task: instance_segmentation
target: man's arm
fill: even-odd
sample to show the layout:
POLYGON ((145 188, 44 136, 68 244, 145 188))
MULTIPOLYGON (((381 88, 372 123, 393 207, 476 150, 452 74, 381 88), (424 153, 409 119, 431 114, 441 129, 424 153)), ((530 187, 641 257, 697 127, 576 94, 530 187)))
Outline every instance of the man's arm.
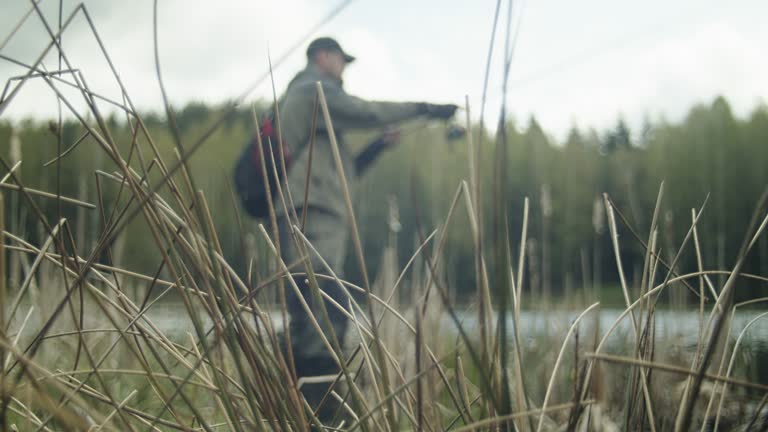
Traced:
POLYGON ((384 151, 392 147, 400 141, 400 130, 395 128, 384 131, 384 133, 366 146, 355 158, 355 170, 357 175, 360 176, 366 171, 381 154, 384 151))
MULTIPOLYGON (((334 126, 340 129, 365 129, 382 127, 415 118, 422 115, 435 118, 450 118, 456 110, 456 105, 437 105, 413 102, 391 102, 369 101, 348 94, 339 86, 323 82, 323 89, 334 126)), ((325 128, 321 123, 320 127, 325 128)))

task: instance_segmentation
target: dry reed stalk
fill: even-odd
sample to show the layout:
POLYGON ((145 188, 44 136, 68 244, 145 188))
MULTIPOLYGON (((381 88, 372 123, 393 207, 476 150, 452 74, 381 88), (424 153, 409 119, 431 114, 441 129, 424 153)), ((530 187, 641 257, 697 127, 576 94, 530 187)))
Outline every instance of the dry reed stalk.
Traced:
MULTIPOLYGON (((364 353, 371 381, 374 385, 374 389, 380 401, 386 394, 380 393, 379 386, 375 384, 377 380, 375 371, 381 372, 381 368, 387 366, 378 362, 365 345, 365 337, 369 337, 371 344, 378 342, 369 322, 366 326, 360 326, 360 319, 354 313, 354 309, 358 309, 362 314, 366 313, 348 292, 346 286, 352 287, 369 296, 369 302, 372 300, 384 306, 385 310, 391 313, 404 324, 414 335, 418 331, 400 314, 389 306, 389 301, 384 301, 373 294, 369 293, 364 289, 342 281, 334 274, 333 270, 318 252, 298 229, 298 227, 294 227, 296 235, 303 241, 305 246, 315 255, 330 275, 326 277, 334 281, 346 294, 350 307, 351 314, 323 291, 318 289, 323 298, 336 307, 343 314, 356 324, 362 342, 361 347, 364 353)), ((396 359, 383 344, 381 347, 395 372, 399 373, 400 369, 396 359)), ((434 361, 436 355, 426 346, 427 352, 434 361)), ((403 404, 398 398, 393 398, 402 408, 403 404)), ((406 378, 400 374, 400 378, 404 383, 406 378)), ((440 367, 437 363, 438 372, 440 367)), ((417 317, 421 316, 417 312, 417 317)), ((406 412, 410 417, 410 412, 406 412)), ((358 389, 358 393, 362 394, 358 389)))
MULTIPOLYGON (((623 269, 623 265, 621 260, 618 239, 618 233, 614 214, 613 207, 608 200, 607 194, 604 194, 606 209, 608 216, 609 228, 611 235, 620 282, 627 308, 631 305, 630 295, 623 269)), ((648 387, 647 371, 641 370, 641 377, 640 379, 642 388, 643 396, 649 419, 649 424, 653 432, 655 431, 655 421, 652 408, 650 393, 648 387)), ((634 313, 633 309, 628 309, 630 316, 636 344, 640 344, 640 333, 638 321, 634 313)))
MULTIPOLYGON (((5 338, 6 330, 10 324, 10 322, 6 326, 5 309, 7 292, 6 291, 6 272, 5 263, 6 259, 5 244, 5 204, 3 192, 0 192, 0 334, 5 338)), ((0 352, 0 358, 5 357, 0 352)))
MULTIPOLYGON (((355 252, 356 258, 362 275, 363 285, 367 292, 371 293, 368 275, 363 254, 362 245, 359 236, 359 232, 352 204, 351 197, 340 153, 329 110, 321 83, 317 82, 316 86, 325 124, 327 129, 336 171, 338 175, 342 189, 355 252)), ((378 328, 374 326, 373 331, 378 362, 383 364, 385 358, 378 333, 378 328)), ((388 404, 387 416, 390 429, 396 429, 395 408, 390 400, 388 404)), ((392 392, 389 386, 390 378, 386 367, 381 369, 382 378, 380 381, 384 387, 383 391, 386 395, 392 392)), ((368 313, 370 322, 375 322, 372 304, 368 301, 368 313)))
MULTIPOLYGON (((622 212, 615 204, 610 197, 605 194, 603 198, 603 203, 608 202, 613 209, 616 215, 635 240, 646 250, 649 248, 649 245, 641 238, 622 212)), ((652 251, 654 258, 658 260, 670 273, 673 278, 679 276, 678 272, 675 269, 675 263, 667 263, 659 253, 654 252, 652 251)), ((690 285, 687 281, 683 280, 682 282, 691 293, 698 296, 698 291, 690 285)), ((698 216, 699 218, 708 201, 709 197, 708 195, 698 212, 698 216)), ((689 237, 692 230, 689 230, 689 237)), ((678 251, 678 256, 680 255, 680 251, 678 251)), ((682 246, 679 250, 683 250, 682 246)))
MULTIPOLYGON (((749 328, 760 319, 768 315, 768 311, 760 314, 748 322, 739 334, 734 344, 727 369, 724 376, 727 378, 732 374, 737 352, 743 337, 749 328)), ((723 406, 728 389, 728 383, 724 382, 721 392, 717 412, 715 418, 714 430, 718 430, 719 423, 721 416, 723 406)), ((736 307, 734 307, 734 315, 735 313, 736 307)), ((729 332, 730 334, 730 327, 729 332)), ((713 396, 714 398, 714 391, 713 396)))
MULTIPOLYGON (((643 408, 647 409, 647 415, 651 431, 655 431, 655 420, 647 388, 651 378, 644 370, 640 369, 638 374, 633 374, 630 390, 636 388, 638 381, 642 380, 643 396, 642 400, 635 394, 630 394, 627 400, 627 413, 625 427, 629 428, 640 427, 644 421, 643 408), (634 408, 639 406, 641 400, 643 404, 642 408, 634 408)), ((661 182, 659 189, 649 231, 648 243, 650 247, 646 249, 643 266, 643 274, 640 281, 639 292, 640 297, 651 286, 656 275, 656 261, 652 258, 655 250, 658 231, 658 218, 664 191, 664 182, 661 182)), ((646 304, 642 304, 639 312, 641 328, 641 332, 635 343, 635 356, 642 359, 653 359, 655 336, 654 328, 655 312, 651 299, 647 298, 646 304), (643 322, 644 311, 646 318, 643 322)), ((611 212, 609 218, 614 217, 611 212)), ((611 218, 611 223, 616 223, 611 218)))
POLYGON ((13 163, 9 170, 0 180, 0 184, 6 183, 9 178, 11 178, 11 175, 16 172, 17 169, 21 166, 22 162, 21 160, 14 161, 12 155, 11 159, 11 163, 13 163))
POLYGON ((733 270, 723 286, 719 297, 712 310, 712 314, 707 328, 709 332, 709 340, 703 355, 699 370, 692 384, 691 395, 676 418, 675 431, 683 431, 688 429, 692 420, 694 404, 700 390, 701 382, 705 375, 715 349, 721 342, 721 332, 726 320, 727 314, 733 303, 733 293, 735 289, 735 282, 739 275, 745 260, 750 251, 768 224, 768 216, 763 217, 762 222, 759 222, 768 201, 768 189, 761 197, 755 209, 734 266, 733 270))
POLYGON ((599 302, 593 304, 583 311, 574 321, 569 328, 560 349, 547 386, 538 421, 536 432, 541 432, 544 421, 544 414, 552 392, 559 367, 564 355, 569 339, 576 329, 581 319, 589 313, 593 309, 599 306, 599 302))
MULTIPOLYGON (((41 71, 39 60, 19 79, 21 86, 31 78, 41 78, 69 110, 76 111, 57 86, 60 82, 78 89, 87 102, 97 125, 75 113, 85 130, 78 140, 48 163, 59 163, 88 136, 114 162, 117 172, 108 176, 120 183, 119 197, 126 195, 128 203, 116 204, 109 217, 98 191, 103 230, 89 256, 80 258, 68 224, 46 227, 47 240, 37 248, 0 229, 0 236, 17 244, 6 249, 35 256, 4 329, 8 330, 15 312, 43 263, 52 263, 65 285, 65 294, 26 349, 29 354, 0 357, 24 387, 42 394, 48 389, 32 384, 53 382, 62 399, 43 398, 45 418, 38 418, 30 406, 13 397, 9 411, 26 419, 30 427, 48 431, 53 418, 65 419, 74 406, 95 417, 94 427, 107 427, 118 416, 122 428, 213 430, 224 425, 232 430, 302 429, 319 424, 291 381, 290 369, 275 350, 276 336, 254 296, 258 290, 284 278, 293 266, 279 261, 279 245, 275 245, 280 270, 257 287, 243 281, 226 261, 210 209, 189 168, 189 158, 211 135, 235 106, 227 106, 223 115, 188 147, 175 137, 179 152, 174 165, 167 167, 141 118, 136 113, 84 6, 78 6, 56 33, 52 30, 35 4, 24 19, 37 11, 52 41, 45 52, 55 47, 68 68, 52 72, 41 71), (84 15, 122 91, 124 103, 111 102, 125 111, 132 134, 128 156, 123 156, 95 102, 108 99, 90 90, 81 72, 71 67, 59 40, 73 16, 84 15), (144 275, 96 262, 110 253, 114 242, 140 213, 151 237, 162 258, 156 275, 144 275), (189 347, 176 343, 146 316, 146 312, 171 291, 178 291, 195 331, 189 347), (66 338, 78 343, 77 367, 53 370, 35 366, 30 359, 40 360, 40 347, 66 338), (130 377, 141 377, 163 409, 153 415, 136 408, 136 393, 118 393, 104 377, 116 377, 130 383, 130 377), (148 294, 139 305, 125 292, 126 284, 118 275, 166 288, 151 302, 148 294), (87 295, 90 311, 104 315, 105 323, 89 329, 81 323, 82 301, 87 295), (124 348, 138 367, 104 367, 104 362, 124 348), (154 152, 148 164, 137 141, 141 133, 154 152), (53 334, 54 325, 70 318, 75 330, 53 334), (267 339, 251 327, 244 312, 265 328, 267 339), (211 391, 211 398, 196 399, 195 388, 211 391), (149 180, 153 165, 161 172, 159 182, 149 180), (63 81, 56 75, 71 74, 74 84, 63 81), (104 338, 117 336, 105 345, 93 336, 104 338), (202 410, 207 399, 216 412, 202 410), (161 270, 171 277, 160 278, 161 270)), ((492 331, 492 303, 482 243, 483 230, 479 172, 481 145, 475 149, 469 133, 470 181, 461 183, 428 263, 427 293, 434 289, 459 330, 453 385, 445 359, 438 357, 440 339, 430 339, 421 322, 426 308, 426 295, 415 327, 390 303, 410 266, 438 231, 425 238, 386 296, 371 294, 366 274, 361 288, 308 268, 313 295, 329 299, 315 281, 327 277, 346 289, 367 293, 368 313, 349 296, 349 313, 362 342, 358 348, 375 388, 373 402, 365 399, 336 340, 329 333, 327 344, 339 353, 338 362, 352 385, 352 405, 343 404, 354 420, 353 428, 396 430, 395 408, 404 413, 407 426, 430 431, 441 427, 437 404, 444 395, 458 415, 448 428, 461 419, 468 430, 524 419, 565 406, 547 407, 563 352, 558 355, 542 410, 522 410, 527 401, 524 386, 520 328, 527 218, 525 211, 517 275, 512 269, 510 244, 503 244, 503 260, 515 324, 513 384, 507 384, 506 330, 492 331), (477 357, 439 277, 451 219, 460 194, 464 192, 475 249, 475 277, 478 288, 483 328, 491 330, 483 340, 484 358, 477 357), (409 334, 416 334, 418 376, 406 379, 406 364, 401 362, 376 331, 388 313, 409 334), (488 416, 512 407, 498 401, 512 386, 516 387, 518 412, 482 420, 475 418, 474 406, 484 405, 488 416), (464 342, 480 375, 479 391, 469 380, 457 351, 464 342), (374 316, 372 304, 381 304, 383 309, 374 316)), ((623 282, 626 308, 598 345, 596 353, 626 315, 631 314, 636 334, 642 328, 644 312, 649 312, 632 361, 636 363, 653 356, 653 297, 672 283, 699 279, 700 319, 703 315, 704 283, 715 294, 707 275, 721 274, 763 280, 761 276, 703 270, 697 230, 698 212, 691 227, 697 254, 698 272, 680 276, 669 269, 663 284, 654 287, 656 270, 664 264, 655 249, 656 223, 652 222, 638 298, 633 303, 623 282)), ((340 172, 359 266, 365 274, 364 257, 344 174, 340 172)), ((33 311, 29 310, 12 342, 6 335, 4 351, 20 354, 21 333, 33 311)), ((297 232, 293 239, 308 253, 317 253, 297 229, 305 223, 296 219, 295 208, 291 209, 297 232)), ((17 181, 14 186, 30 203, 42 223, 46 222, 30 196, 38 193, 17 181)), ((736 313, 718 301, 712 313, 736 313)), ((290 202, 290 191, 277 184, 283 203, 290 202)), ((725 379, 730 374, 742 332, 733 351, 725 379)), ((1 113, 16 96, 17 88, 0 106, 1 113)), ((643 370, 659 368, 656 363, 633 364, 643 370)), ((317 108, 327 110, 319 87, 317 108)), ((8 174, 0 183, 12 177, 19 164, 15 161, 8 174)), ((284 162, 282 156, 271 161, 273 171, 284 162)), ((0 48, 16 33, 13 29, 0 48)), ((56 204, 67 202, 62 196, 56 204)), ((80 201, 71 204, 91 205, 80 201)))
MULTIPOLYGON (((523 298, 523 294, 522 289, 524 277, 525 263, 525 252, 528 233, 529 200, 526 196, 523 203, 523 220, 521 230, 521 236, 517 270, 517 281, 513 285, 514 308, 513 310, 515 342, 514 352, 515 356, 514 370, 516 391, 517 395, 516 399, 516 403, 518 411, 530 410, 523 372, 523 359, 521 346, 522 336, 520 331, 521 319, 521 310, 523 298)), ((528 429, 532 429, 532 424, 528 424, 528 429)), ((514 282, 514 278, 510 279, 514 282)))
MULTIPOLYGON (((625 357, 617 356, 606 354, 588 353, 587 356, 598 360, 616 363, 629 364, 649 369, 656 369, 669 372, 693 376, 697 375, 699 371, 678 366, 655 362, 651 362, 625 357)), ((768 391, 768 385, 764 385, 747 381, 734 379, 723 376, 705 373, 703 377, 710 380, 726 383, 737 386, 763 391, 768 391)))
MULTIPOLYGON (((545 414, 572 409, 576 404, 572 402, 551 406, 544 409, 538 409, 528 410, 511 414, 504 416, 499 416, 478 421, 455 430, 455 432, 463 432, 474 431, 486 426, 493 425, 507 421, 512 420, 531 417, 538 415, 541 416, 545 414)), ((596 401, 590 400, 579 403, 583 406, 589 406, 591 405, 596 401)))
MULTIPOLYGON (((5 266, 6 259, 5 248, 5 210, 4 195, 0 191, 0 335, 3 339, 7 337, 7 330, 10 326, 10 320, 6 326, 5 314, 6 296, 6 278, 7 278, 5 266)), ((6 395, 6 379, 5 366, 0 373, 0 399, 6 406, 8 399, 6 395)), ((4 429, 8 427, 5 416, 0 421, 0 425, 4 429)), ((6 356, 4 350, 0 348, 0 359, 4 360, 6 356)), ((7 362, 3 361, 3 367, 7 362)))
MULTIPOLYGON (((19 185, 1 182, 0 183, 0 189, 3 189, 15 191, 22 191, 31 195, 39 196, 45 198, 58 200, 62 202, 79 206, 89 209, 96 209, 96 205, 80 200, 59 195, 25 187, 19 185)), ((12 175, 13 171, 9 171, 8 175, 12 175)))
MULTIPOLYGON (((625 317, 634 309, 639 307, 642 303, 655 294, 659 292, 669 284, 670 285, 680 282, 682 282, 686 279, 693 279, 703 275, 730 275, 733 273, 726 271, 716 271, 712 270, 699 273, 697 272, 671 278, 667 281, 650 289, 620 314, 606 331, 594 350, 595 354, 600 354, 605 346, 608 339, 618 327, 625 317)), ((590 382, 595 364, 593 361, 589 363, 586 374, 585 382, 590 382)), ((742 277, 755 280, 768 281, 768 279, 760 276, 745 274, 738 274, 742 277)), ((582 391, 580 400, 586 400, 588 386, 582 391)), ((636 362, 641 360, 631 359, 636 362)))

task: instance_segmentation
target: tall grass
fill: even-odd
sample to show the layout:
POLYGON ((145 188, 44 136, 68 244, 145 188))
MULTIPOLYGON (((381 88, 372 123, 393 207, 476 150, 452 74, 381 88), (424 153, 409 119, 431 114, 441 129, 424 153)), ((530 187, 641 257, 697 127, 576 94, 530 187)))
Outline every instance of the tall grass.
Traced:
MULTIPOLYGON (((29 12, 44 23, 51 42, 0 105, 0 116, 30 79, 42 80, 80 122, 92 144, 109 159, 109 166, 94 173, 97 202, 29 188, 17 174, 18 165, 0 157, 5 172, 0 187, 36 215, 45 237, 38 245, 7 228, 0 217, 0 360, 0 420, 3 430, 259 430, 468 430, 706 430, 710 427, 768 427, 763 407, 768 386, 732 377, 745 328, 733 344, 729 339, 731 318, 747 303, 733 304, 736 278, 765 281, 764 277, 740 273, 741 265, 768 223, 764 200, 760 202, 732 270, 700 270, 687 274, 676 274, 675 263, 692 242, 700 258, 697 224, 706 209, 694 210, 691 228, 673 262, 663 261, 657 241, 662 188, 645 242, 606 194, 604 202, 626 309, 607 330, 589 324, 599 311, 599 301, 586 308, 561 334, 522 334, 521 313, 528 304, 526 281, 528 199, 520 228, 508 226, 506 142, 503 125, 497 137, 494 184, 482 185, 477 174, 484 145, 480 134, 472 133, 467 101, 468 180, 455 185, 455 197, 441 225, 424 235, 405 268, 398 269, 392 256, 376 280, 369 279, 352 201, 333 132, 329 135, 344 196, 356 260, 364 279, 361 287, 342 279, 329 267, 318 273, 304 260, 293 264, 282 261, 273 216, 255 229, 272 253, 263 260, 273 273, 261 280, 236 272, 224 257, 211 209, 188 162, 232 111, 228 109, 192 143, 184 142, 175 127, 173 109, 166 103, 167 117, 178 151, 173 159, 163 155, 154 143, 111 62, 85 6, 78 6, 55 33, 34 2, 29 12), (316 317, 303 305, 341 370, 337 377, 296 377, 291 358, 282 348, 280 329, 286 327, 285 290, 300 291, 291 274, 306 277, 317 305, 323 297, 347 316, 354 334, 346 340, 322 329, 331 327, 324 305, 316 317), (695 353, 676 357, 660 351, 654 324, 662 292, 687 289, 700 297, 701 328, 695 353), (85 74, 70 63, 57 39, 77 15, 83 15, 123 94, 119 104, 91 91, 85 74), (474 240, 475 303, 461 309, 452 301, 443 258, 448 232, 468 228, 474 240), (128 253, 157 253, 157 272, 142 275, 122 268, 116 250, 128 224, 141 224, 154 241, 128 253), (343 402, 338 422, 323 425, 300 393, 301 386, 316 380, 345 381, 347 391, 325 395, 343 402), (633 291, 624 277, 620 232, 631 232, 646 251, 639 291, 633 291), (62 217, 53 225, 36 203, 41 199, 55 199, 60 207, 76 206, 98 214, 99 226, 84 227, 62 217), (184 335, 163 330, 149 313, 169 298, 177 299, 192 327, 184 335), (119 106, 133 132, 131 143, 117 143, 99 107, 103 102, 119 106), (607 342, 627 319, 631 324, 631 339, 609 354, 607 342), (331 279, 346 291, 345 305, 337 303, 320 288, 320 279, 331 279), (62 83, 76 88, 89 105, 86 116, 58 89, 62 83), (480 207, 482 193, 493 194, 493 229, 486 229, 480 207), (51 72, 44 69, 42 61, 54 47, 66 70, 51 72), (95 230, 97 241, 90 247, 79 242, 78 229, 95 230), (412 300, 400 303, 399 290, 410 280, 412 300), (24 281, 8 278, 7 261, 18 267, 24 281), (454 216, 464 211, 470 227, 456 226, 454 216), (105 184, 114 185, 115 199, 105 200, 105 184), (509 240, 512 229, 521 229, 520 245, 509 240), (721 288, 712 279, 719 274, 728 276, 721 288), (478 322, 476 327, 464 324, 468 316, 478 322)), ((306 257, 318 254, 301 229, 304 223, 293 213, 293 241, 306 257)), ((318 84, 318 112, 329 126, 333 120, 318 84)), ((281 183, 276 189, 285 203, 300 195, 281 183)), ((69 155, 69 148, 51 162, 57 166, 69 155)), ((271 170, 284 163, 281 156, 264 167, 271 170)), ((242 238, 249 225, 238 220, 242 238)))

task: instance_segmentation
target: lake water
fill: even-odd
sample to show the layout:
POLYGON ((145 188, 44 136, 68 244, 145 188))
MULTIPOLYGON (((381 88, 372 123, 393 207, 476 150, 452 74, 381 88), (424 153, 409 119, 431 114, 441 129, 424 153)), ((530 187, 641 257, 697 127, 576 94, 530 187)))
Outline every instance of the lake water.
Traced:
MULTIPOLYGON (((657 340, 664 340, 685 348, 693 348, 699 336, 700 320, 697 310, 676 311, 659 309, 656 313, 655 326, 657 340)), ((521 311, 521 335, 531 342, 535 339, 544 335, 564 337, 570 325, 582 311, 569 311, 556 309, 547 311, 537 310, 529 310, 521 311)), ((164 332, 168 334, 194 332, 192 323, 182 305, 173 303, 155 305, 148 313, 148 317, 164 332)), ((601 336, 611 327, 624 310, 618 309, 604 309, 590 313, 583 319, 580 328, 583 335, 592 334, 597 317, 601 336)), ((742 343, 753 347, 758 346, 768 350, 768 314, 755 322, 746 332, 742 343)), ((731 326, 731 336, 735 339, 749 322, 766 312, 758 310, 737 311, 731 326)), ((608 341, 625 340, 633 336, 630 318, 626 316, 608 341)), ((464 326, 471 335, 477 327, 476 312, 458 314, 464 326)), ((456 327, 452 319, 446 314, 442 319, 439 328, 456 332, 456 327)), ((281 329, 282 322, 278 313, 271 313, 275 328, 281 329)), ((508 324, 511 330, 512 320, 509 316, 508 324)), ((206 327, 210 326, 210 320, 205 319, 206 327)))

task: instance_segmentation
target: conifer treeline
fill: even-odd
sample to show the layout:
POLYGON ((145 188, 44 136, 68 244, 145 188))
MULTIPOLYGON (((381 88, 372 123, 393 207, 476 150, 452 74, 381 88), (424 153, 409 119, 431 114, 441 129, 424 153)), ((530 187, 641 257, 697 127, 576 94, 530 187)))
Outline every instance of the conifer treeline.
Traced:
MULTIPOLYGON (((716 98, 711 104, 695 106, 681 122, 649 121, 642 130, 630 131, 621 120, 610 131, 572 130, 564 142, 557 142, 532 118, 524 126, 510 121, 508 133, 511 208, 507 209, 513 246, 519 241, 524 196, 530 199, 526 288, 537 294, 577 293, 583 287, 616 285, 618 279, 600 194, 607 192, 639 235, 646 239, 661 180, 665 182, 658 245, 666 259, 675 255, 692 223, 691 209, 700 207, 710 194, 698 231, 705 268, 731 268, 756 203, 768 183, 768 108, 759 105, 747 118, 736 118, 724 98, 716 98)), ((375 274, 384 245, 396 238, 401 265, 407 261, 420 237, 442 224, 461 180, 468 178, 468 152, 465 140, 447 140, 443 124, 405 124, 402 145, 383 156, 361 181, 357 193, 358 220, 369 263, 375 274), (399 230, 395 237, 389 233, 392 202, 398 209, 399 230)), ((12 124, 0 121, 0 153, 6 161, 22 158, 20 174, 26 186, 56 193, 58 183, 62 194, 97 203, 97 170, 114 171, 111 160, 88 137, 58 165, 42 166, 56 156, 59 132, 65 149, 85 133, 81 125, 67 121, 60 132, 54 122, 24 121, 12 124), (14 133, 21 148, 10 144, 14 133)), ((258 263, 265 259, 253 222, 244 217, 246 236, 239 232, 229 185, 233 163, 253 128, 250 112, 234 112, 192 159, 191 168, 196 187, 206 192, 228 259, 242 270, 247 266, 243 251, 255 251, 258 263)), ((450 232, 445 254, 448 284, 459 294, 474 291, 473 247, 465 211, 458 211, 450 232)), ((150 235, 137 220, 116 243, 113 253, 123 266, 142 272, 155 273, 161 259, 150 235)), ((8 228, 35 242, 43 236, 27 203, 14 192, 6 192, 8 228)), ((193 103, 178 112, 176 121, 185 140, 194 141, 217 116, 219 109, 193 103)), ((88 253, 102 222, 99 213, 62 205, 62 216, 73 220, 81 254, 88 253)), ((644 251, 624 226, 619 226, 627 277, 639 280, 644 251)), ((155 114, 143 118, 166 161, 175 160, 169 127, 155 114)), ((486 135, 482 141, 480 179, 485 191, 490 192, 494 138, 486 135)), ((761 239, 750 257, 746 272, 768 275, 768 239, 761 239)), ((113 116, 107 123, 127 159, 132 130, 126 121, 113 116)), ((98 180, 105 204, 115 203, 119 188, 117 183, 102 176, 98 180)), ((147 141, 139 138, 141 154, 131 154, 131 166, 148 163, 152 156, 147 141)), ((696 269, 694 249, 689 245, 677 267, 680 272, 696 269)), ((36 200, 51 222, 58 218, 58 208, 53 200, 36 200)), ((765 288, 751 283, 740 289, 741 296, 756 296, 765 288)), ((371 136, 350 136, 349 145, 358 149, 371 136)), ((490 215, 490 193, 483 194, 484 215, 490 215)), ((355 278, 355 265, 349 265, 348 277, 355 278)), ((156 168, 148 181, 156 181, 160 174, 156 168)))

